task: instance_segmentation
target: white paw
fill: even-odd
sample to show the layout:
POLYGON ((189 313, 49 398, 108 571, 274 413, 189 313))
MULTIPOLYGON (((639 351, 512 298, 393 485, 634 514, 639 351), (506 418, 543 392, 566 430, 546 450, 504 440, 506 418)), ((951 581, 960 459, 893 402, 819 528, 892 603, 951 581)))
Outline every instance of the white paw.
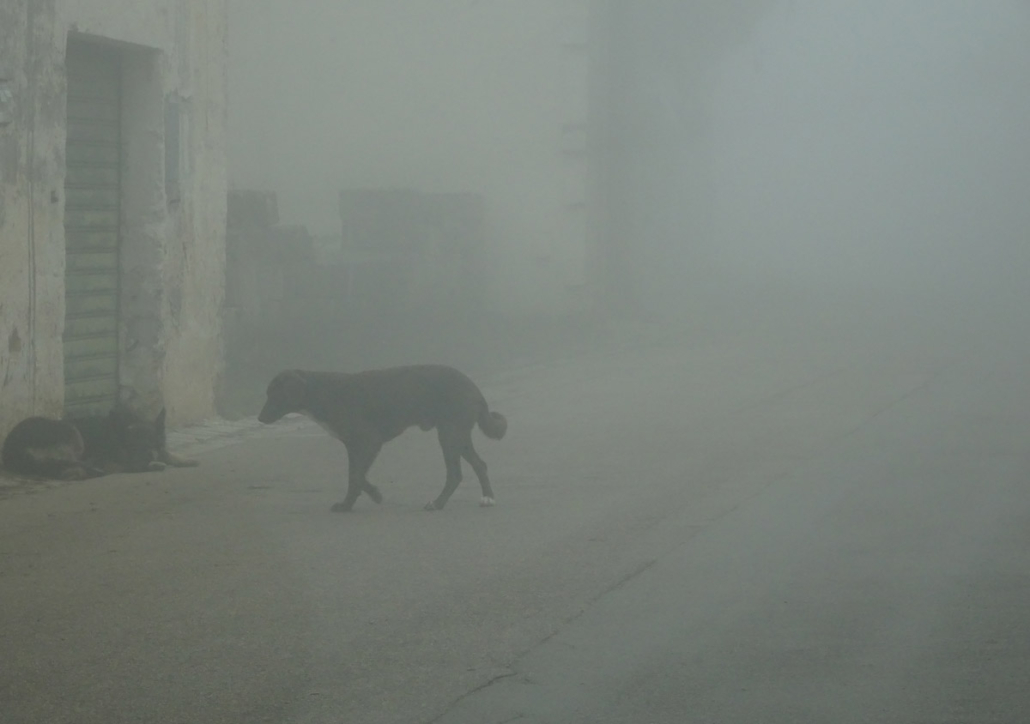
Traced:
POLYGON ((480 505, 482 507, 489 507, 495 505, 495 500, 491 497, 485 497, 485 496, 481 498, 480 505))

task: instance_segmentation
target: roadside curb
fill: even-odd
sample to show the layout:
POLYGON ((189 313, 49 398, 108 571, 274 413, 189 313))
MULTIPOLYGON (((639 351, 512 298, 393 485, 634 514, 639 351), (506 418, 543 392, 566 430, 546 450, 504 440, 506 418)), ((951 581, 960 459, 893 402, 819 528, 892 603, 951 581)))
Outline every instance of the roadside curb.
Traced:
POLYGON ((309 420, 299 416, 293 419, 283 420, 273 425, 267 425, 258 421, 256 417, 249 417, 236 420, 227 420, 223 418, 216 418, 197 424, 169 431, 167 435, 169 450, 178 456, 189 457, 202 454, 233 445, 237 443, 256 438, 279 437, 292 434, 316 426, 309 420))

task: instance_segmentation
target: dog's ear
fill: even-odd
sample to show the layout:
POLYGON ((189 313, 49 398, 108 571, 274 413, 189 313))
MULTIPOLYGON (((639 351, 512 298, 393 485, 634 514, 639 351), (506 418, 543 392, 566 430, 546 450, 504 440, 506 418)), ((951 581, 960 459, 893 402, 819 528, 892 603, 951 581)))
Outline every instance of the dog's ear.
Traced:
POLYGON ((271 380, 266 391, 267 399, 258 416, 258 420, 263 423, 271 423, 292 412, 300 411, 306 406, 307 390, 307 378, 300 370, 287 370, 279 373, 271 380))
POLYGON ((291 400, 301 401, 306 397, 307 380, 301 371, 297 370, 289 370, 281 374, 281 389, 284 396, 291 400))

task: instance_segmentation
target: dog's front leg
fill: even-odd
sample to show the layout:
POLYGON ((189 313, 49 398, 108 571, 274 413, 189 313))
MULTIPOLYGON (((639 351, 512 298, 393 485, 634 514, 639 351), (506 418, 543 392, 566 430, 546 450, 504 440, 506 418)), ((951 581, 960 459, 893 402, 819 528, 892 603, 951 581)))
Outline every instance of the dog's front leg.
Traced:
POLYGON ((461 433, 442 427, 438 429, 438 437, 444 458, 446 470, 446 481, 443 489, 436 499, 426 504, 423 508, 428 511, 442 510, 462 479, 460 451, 461 451, 461 433))
POLYGON ((382 498, 378 490, 367 481, 367 474, 378 453, 382 446, 382 442, 369 438, 345 443, 348 453, 348 489, 344 500, 332 506, 332 512, 349 512, 363 490, 367 490, 375 502, 380 502, 382 498))

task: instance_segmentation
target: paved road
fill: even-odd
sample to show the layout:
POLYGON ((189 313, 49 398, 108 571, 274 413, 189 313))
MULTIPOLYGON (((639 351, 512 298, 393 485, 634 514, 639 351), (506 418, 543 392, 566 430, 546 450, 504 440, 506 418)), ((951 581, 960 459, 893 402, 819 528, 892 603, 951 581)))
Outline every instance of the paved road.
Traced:
POLYGON ((512 423, 504 442, 477 441, 495 479, 498 507, 479 509, 477 487, 467 480, 441 514, 420 510, 442 483, 443 468, 433 435, 411 432, 386 448, 371 475, 388 498, 380 508, 364 499, 350 516, 327 512, 342 493, 343 449, 314 427, 294 425, 203 454, 202 468, 8 492, 0 506, 0 722, 25 722, 463 722, 1019 722, 1030 709, 1030 358, 1007 341, 923 337, 902 325, 889 336, 875 326, 798 325, 567 361, 497 376, 487 387, 488 398, 512 423))

